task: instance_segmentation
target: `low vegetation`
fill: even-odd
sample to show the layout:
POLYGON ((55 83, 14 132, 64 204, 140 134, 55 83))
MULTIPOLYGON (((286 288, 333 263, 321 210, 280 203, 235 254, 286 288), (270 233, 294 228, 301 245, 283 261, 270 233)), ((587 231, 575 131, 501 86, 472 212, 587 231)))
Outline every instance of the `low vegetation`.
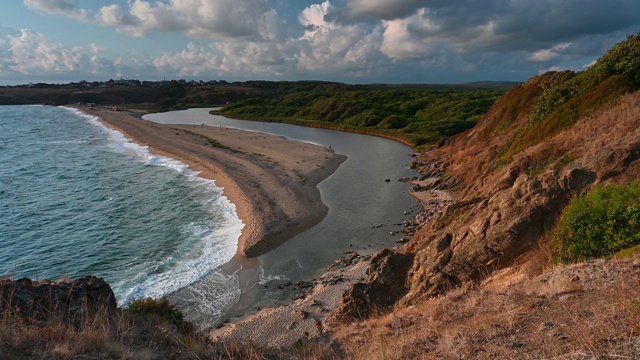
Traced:
POLYGON ((601 260, 567 266, 559 265, 540 274, 539 259, 495 275, 483 284, 465 286, 406 308, 398 308, 385 315, 365 321, 342 325, 335 331, 335 337, 345 350, 347 359, 637 359, 640 352, 640 303, 637 297, 640 286, 635 258, 623 260, 601 260))
MULTIPOLYGON (((610 103, 621 96, 636 90, 640 87, 640 59, 640 34, 635 36, 629 35, 626 40, 616 45, 586 70, 576 73, 568 71, 546 74, 539 78, 534 78, 538 87, 543 90, 536 103, 532 106, 528 122, 524 128, 517 131, 505 145, 500 154, 503 162, 507 161, 514 155, 546 139, 575 124, 577 120, 610 103)), ((500 127, 505 130, 508 126, 508 122, 500 127)), ((512 116, 511 121, 516 119, 512 116)))
POLYGON ((602 257, 609 257, 620 251, 640 244, 640 188, 636 183, 626 186, 613 185, 607 186, 599 186, 587 195, 573 199, 560 218, 558 222, 555 238, 551 245, 556 260, 560 262, 575 262, 602 257))
POLYGON ((218 113, 230 117, 253 120, 270 121, 364 133, 396 139, 412 145, 418 145, 435 142, 470 129, 505 91, 501 89, 454 89, 388 88, 330 83, 317 83, 303 88, 297 87, 276 92, 260 93, 248 99, 227 106, 218 113))

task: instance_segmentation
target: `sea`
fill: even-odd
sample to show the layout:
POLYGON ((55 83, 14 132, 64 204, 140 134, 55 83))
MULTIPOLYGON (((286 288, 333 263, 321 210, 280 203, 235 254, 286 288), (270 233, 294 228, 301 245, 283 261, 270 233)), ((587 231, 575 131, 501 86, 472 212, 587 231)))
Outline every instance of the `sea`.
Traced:
POLYGON ((73 108, 44 106, 0 106, 0 276, 15 278, 50 279, 55 280, 91 274, 105 279, 111 285, 120 306, 125 306, 133 300, 142 297, 159 297, 173 293, 194 283, 232 258, 237 249, 237 241, 244 225, 237 215, 235 207, 212 181, 201 178, 185 164, 170 158, 150 154, 147 148, 134 144, 118 132, 107 128, 94 117, 82 113, 73 108))

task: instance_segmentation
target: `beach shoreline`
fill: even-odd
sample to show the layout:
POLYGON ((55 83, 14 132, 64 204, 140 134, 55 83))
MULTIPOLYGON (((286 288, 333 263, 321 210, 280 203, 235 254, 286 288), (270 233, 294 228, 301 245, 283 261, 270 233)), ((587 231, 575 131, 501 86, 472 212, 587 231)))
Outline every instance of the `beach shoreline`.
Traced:
POLYGON ((283 137, 222 127, 194 125, 164 125, 141 119, 140 114, 127 111, 100 107, 76 106, 74 108, 84 113, 95 116, 106 126, 122 133, 136 143, 147 147, 152 154, 170 157, 186 164, 193 170, 200 172, 199 176, 215 181, 216 186, 223 188, 223 195, 235 205, 237 214, 245 225, 238 241, 238 249, 234 260, 247 267, 255 263, 250 259, 272 250, 296 235, 314 226, 324 219, 328 211, 327 206, 322 203, 317 184, 336 171, 347 158, 321 146, 289 140, 283 137))

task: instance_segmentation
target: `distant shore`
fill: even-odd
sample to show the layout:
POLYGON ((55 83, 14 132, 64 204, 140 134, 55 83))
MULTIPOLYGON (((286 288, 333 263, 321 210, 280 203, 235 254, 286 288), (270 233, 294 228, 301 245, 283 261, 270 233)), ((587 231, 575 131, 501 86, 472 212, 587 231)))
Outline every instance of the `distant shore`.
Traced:
POLYGON ((237 258, 256 257, 269 251, 320 222, 327 214, 328 208, 321 202, 320 193, 316 185, 333 173, 347 157, 320 146, 290 140, 277 136, 221 127, 197 125, 163 125, 140 119, 139 114, 99 107, 73 106, 82 112, 96 116, 107 126, 123 133, 137 143, 148 147, 152 153, 177 159, 189 165, 193 170, 200 171, 200 176, 214 180, 217 186, 224 188, 223 194, 235 205, 238 215, 245 224, 238 246, 237 258))

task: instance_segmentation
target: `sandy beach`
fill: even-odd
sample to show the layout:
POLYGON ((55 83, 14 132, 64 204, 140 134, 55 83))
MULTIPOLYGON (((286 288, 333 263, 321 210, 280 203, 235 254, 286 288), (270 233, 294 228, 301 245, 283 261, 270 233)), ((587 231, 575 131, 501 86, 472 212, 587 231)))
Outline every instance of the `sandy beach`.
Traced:
POLYGON ((346 158, 320 146, 289 140, 282 137, 221 127, 194 125, 163 125, 144 120, 129 111, 118 111, 106 108, 75 106, 81 111, 98 117, 105 125, 121 132, 138 144, 148 147, 152 153, 177 159, 189 165, 191 169, 201 172, 200 176, 214 180, 217 186, 224 188, 223 194, 235 205, 239 216, 245 224, 238 246, 238 259, 258 256, 280 245, 299 233, 317 224, 326 216, 328 209, 322 202, 316 185, 334 172, 346 158))

